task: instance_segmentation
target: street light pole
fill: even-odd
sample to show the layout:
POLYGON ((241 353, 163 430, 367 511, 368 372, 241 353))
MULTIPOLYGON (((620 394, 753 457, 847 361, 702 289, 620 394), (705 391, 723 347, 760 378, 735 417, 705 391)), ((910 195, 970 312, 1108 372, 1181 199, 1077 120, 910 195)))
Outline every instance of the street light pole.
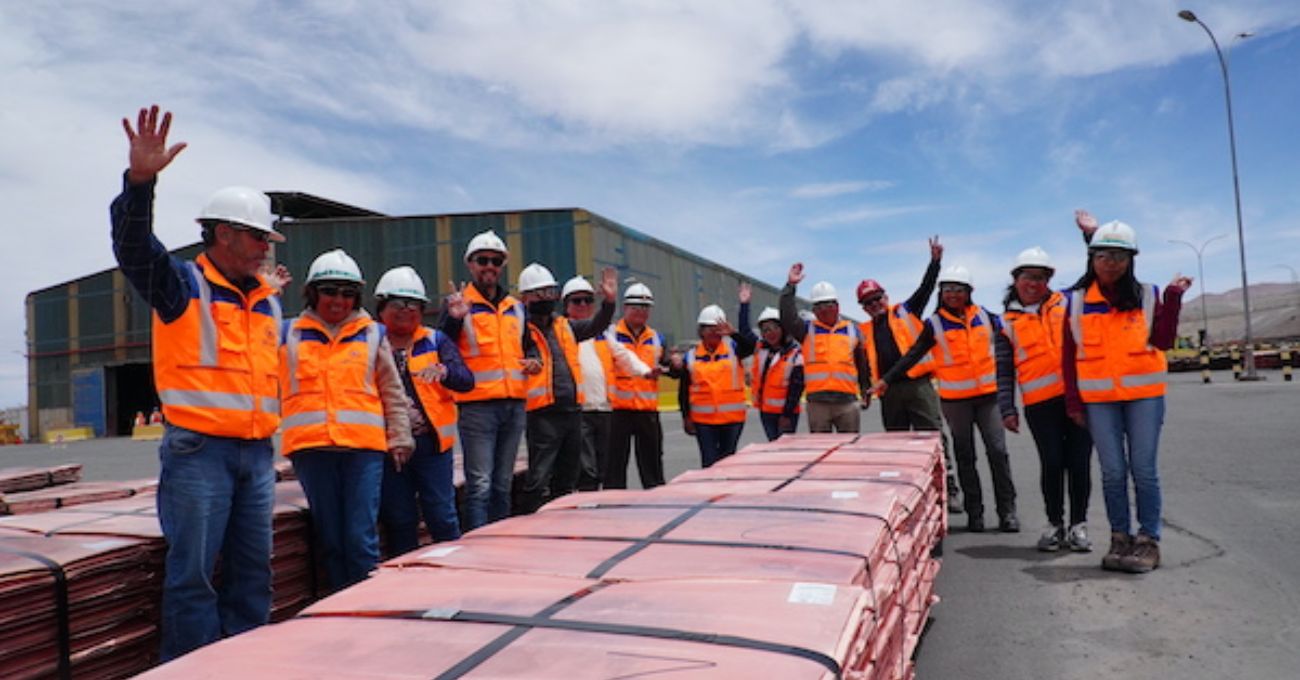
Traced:
POLYGON ((1181 10, 1177 15, 1184 20, 1200 25, 1211 40, 1220 64, 1224 83, 1235 205, 1238 236, 1245 328, 1243 364, 1244 368, 1241 380, 1257 380, 1253 349, 1253 342, 1243 227, 1237 162, 1229 76, 1226 60, 1216 38, 1208 26, 1189 10, 1181 10))
POLYGON ((1211 242, 1226 237, 1226 234, 1219 234, 1203 242, 1199 247, 1188 241, 1170 239, 1169 242, 1186 245, 1194 251, 1197 257, 1199 279, 1201 288, 1202 325, 1201 346, 1205 346, 1208 336, 1208 316, 1205 295, 1205 280, 1203 266, 1203 253, 1205 249, 1211 242))

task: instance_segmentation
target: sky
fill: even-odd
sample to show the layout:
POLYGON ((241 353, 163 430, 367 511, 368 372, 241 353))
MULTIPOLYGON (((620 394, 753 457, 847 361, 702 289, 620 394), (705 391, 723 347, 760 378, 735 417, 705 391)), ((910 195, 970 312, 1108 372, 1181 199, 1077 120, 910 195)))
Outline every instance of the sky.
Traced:
POLYGON ((396 215, 580 206, 778 286, 794 260, 805 263, 808 281, 832 281, 849 310, 857 280, 876 277, 898 300, 912 293, 928 259, 927 236, 940 235, 948 264, 964 264, 974 273, 976 301, 997 311, 1016 253, 1037 244, 1054 256, 1060 287, 1077 279, 1085 262, 1072 211, 1086 207, 1102 221, 1123 219, 1139 233, 1138 276, 1163 285, 1178 272, 1196 274, 1196 255, 1170 238, 1196 242, 1227 233, 1205 249, 1205 288, 1218 293, 1241 285, 1222 73, 1208 36, 1176 13, 1191 8, 1216 33, 1229 58, 1250 282, 1287 281, 1300 266, 1300 133, 1300 4, 1289 0, 1100 0, 1084 3, 1025 0, 712 0, 485 0, 481 2, 84 1, 0 3, 0 202, 7 207, 0 261, 6 296, 0 304, 0 407, 26 403, 25 297, 28 293, 112 266, 107 207, 119 189, 128 149, 119 120, 154 102, 173 112, 172 140, 190 144, 158 182, 156 234, 172 248, 198 240, 193 218, 211 191, 230 184, 306 192, 396 215))

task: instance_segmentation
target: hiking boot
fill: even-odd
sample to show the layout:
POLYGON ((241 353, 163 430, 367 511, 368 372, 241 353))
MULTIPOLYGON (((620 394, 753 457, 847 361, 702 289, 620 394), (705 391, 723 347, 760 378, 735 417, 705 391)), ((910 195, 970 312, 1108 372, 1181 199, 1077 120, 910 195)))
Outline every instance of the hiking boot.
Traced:
POLYGON ((1076 552, 1092 552, 1092 543, 1088 536, 1086 526, 1083 522, 1070 526, 1068 534, 1067 543, 1071 551, 1076 552))
POLYGON ((972 516, 968 519, 967 528, 967 532, 972 533, 981 533, 985 531, 985 525, 982 516, 972 516))
POLYGON ((1120 568, 1130 573, 1147 573, 1160 566, 1160 553, 1158 541, 1144 534, 1139 534, 1134 543, 1131 552, 1120 560, 1120 568))
POLYGON ((1110 571, 1119 571, 1123 570, 1121 562, 1133 549, 1133 537, 1126 533, 1112 531, 1109 551, 1103 558, 1101 563, 1102 569, 1110 571))
POLYGON ((1049 525, 1042 534, 1037 544, 1037 550, 1044 552, 1056 552, 1060 550, 1065 541, 1065 528, 1061 525, 1049 525))
POLYGON ((1017 517, 1014 513, 1009 513, 1001 517, 999 523, 999 531, 1003 533, 1018 533, 1021 529, 1019 521, 1017 517))

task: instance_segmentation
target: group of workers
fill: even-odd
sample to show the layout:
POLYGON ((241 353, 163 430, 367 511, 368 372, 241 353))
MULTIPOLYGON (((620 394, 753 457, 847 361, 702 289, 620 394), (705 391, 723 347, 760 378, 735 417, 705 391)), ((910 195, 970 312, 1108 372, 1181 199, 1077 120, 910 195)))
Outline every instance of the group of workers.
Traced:
POLYGON ((1090 244, 1087 275, 1063 294, 1050 291, 1051 262, 1039 248, 1020 254, 1002 317, 972 303, 973 281, 960 265, 940 271, 943 248, 934 237, 922 285, 908 300, 893 305, 879 282, 862 280, 856 294, 869 319, 859 325, 840 316, 836 291, 828 281, 813 285, 811 316, 801 316, 794 298, 804 267, 792 265, 778 308, 764 308, 750 329, 750 287, 741 285, 736 326, 716 304, 699 311, 698 341, 685 352, 672 351, 649 322, 654 292, 637 282, 622 291, 622 317, 615 321, 619 281, 608 267, 594 284, 578 275, 561 286, 549 269, 535 262, 520 270, 515 297, 501 278, 510 256, 505 242, 490 230, 472 237, 463 256, 471 281, 451 287, 438 305, 436 328, 423 323, 435 304, 416 270, 404 265, 387 270, 373 286, 374 315, 365 308, 366 281, 354 258, 337 248, 317 256, 305 275, 302 314, 285 321, 278 296, 292 279, 285 269, 264 270, 270 241, 280 242, 266 194, 237 186, 217 191, 199 215, 204 251, 191 262, 172 256, 152 233, 156 177, 186 146, 166 144, 172 116, 153 106, 122 122, 130 144, 129 168, 111 210, 113 248, 124 275, 152 307, 155 383, 165 418, 157 510, 167 544, 162 615, 163 660, 267 622, 270 611, 274 433, 304 487, 331 589, 363 580, 379 561, 379 520, 390 555, 417 547, 420 515, 435 542, 509 516, 519 445, 526 438, 528 464, 518 511, 529 512, 572 490, 625 489, 632 446, 643 489, 665 483, 658 377, 678 378, 683 427, 698 443, 703 467, 734 453, 752 402, 769 441, 796 430, 805 404, 809 432, 858 432, 861 410, 878 396, 885 429, 942 431, 941 412, 952 433, 959 483, 948 483, 973 532, 985 529, 973 430, 978 425, 992 470, 1000 530, 1020 530, 1002 429, 1019 430, 1014 391, 1018 387, 1042 462, 1042 485, 1050 526, 1038 543, 1043 550, 1091 550, 1085 530, 1091 449, 1097 444, 1113 541, 1103 567, 1146 572, 1159 564, 1160 498, 1155 462, 1163 405, 1163 347, 1170 346, 1187 277, 1180 277, 1163 292, 1135 280, 1131 262, 1138 249, 1132 229, 1115 221, 1100 228, 1084 213, 1077 220, 1090 244), (457 515, 452 449, 458 440, 464 457, 464 517, 457 515), (1127 482, 1133 476, 1141 531, 1130 535, 1127 482), (1069 479, 1069 531, 1063 515, 1063 484, 1069 479), (937 282, 939 309, 923 316, 937 282), (220 586, 211 579, 218 555, 222 561, 220 586))

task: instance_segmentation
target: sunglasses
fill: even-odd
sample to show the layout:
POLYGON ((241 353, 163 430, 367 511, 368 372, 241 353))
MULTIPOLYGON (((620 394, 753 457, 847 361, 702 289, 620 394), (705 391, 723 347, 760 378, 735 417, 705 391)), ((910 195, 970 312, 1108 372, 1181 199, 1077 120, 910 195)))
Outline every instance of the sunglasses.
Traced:
POLYGON ((956 285, 945 285, 940 287, 941 292, 946 293, 950 293, 967 292, 967 287, 963 285, 958 284, 956 285))
POLYGON ((1108 261, 1114 263, 1121 263, 1129 261, 1132 256, 1130 252, 1122 250, 1099 250, 1091 252, 1091 258, 1095 261, 1108 261))
POLYGON ((859 302, 864 306, 870 306, 878 303, 882 301, 884 296, 883 295, 879 296, 876 296, 869 298, 864 299, 859 302))
POLYGON ((342 297, 346 299, 357 299, 360 295, 360 291, 357 287, 337 286, 318 286, 317 291, 320 295, 330 297, 342 297))
POLYGON ((582 306, 594 304, 594 297, 584 296, 572 297, 567 300, 567 303, 582 306))
POLYGON ((271 233, 238 225, 228 224, 231 229, 248 235, 261 243, 268 243, 271 239, 271 233))
POLYGON ((483 267, 487 266, 500 267, 505 263, 505 258, 501 256, 492 256, 480 255, 473 258, 472 261, 479 266, 483 267))
POLYGON ((390 307, 396 311, 413 310, 417 310, 422 308, 424 303, 418 300, 410 299, 391 299, 386 302, 386 307, 390 307))

